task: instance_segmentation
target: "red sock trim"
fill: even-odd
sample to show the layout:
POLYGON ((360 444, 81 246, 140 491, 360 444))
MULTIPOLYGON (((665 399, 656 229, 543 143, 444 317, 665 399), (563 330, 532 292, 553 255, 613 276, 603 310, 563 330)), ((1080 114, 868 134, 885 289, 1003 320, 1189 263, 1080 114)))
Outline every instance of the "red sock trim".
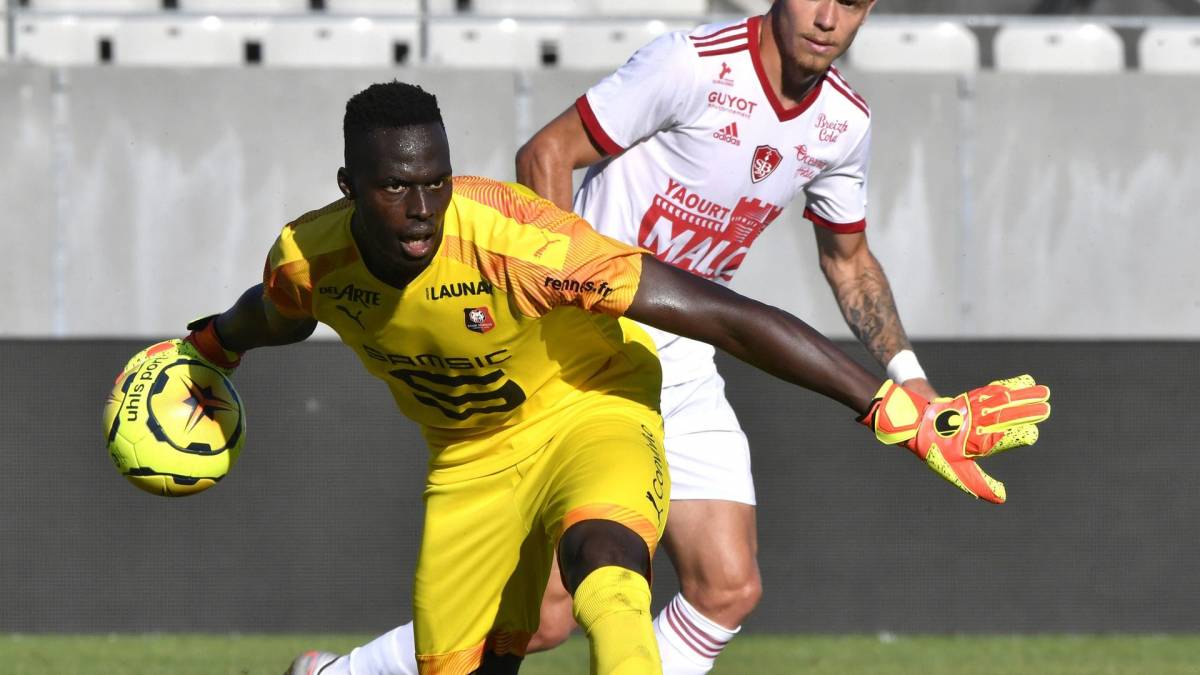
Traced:
POLYGON ((675 599, 664 609, 668 623, 672 629, 688 647, 704 658, 715 659, 723 649, 727 642, 714 637, 706 633, 692 622, 679 608, 675 599))

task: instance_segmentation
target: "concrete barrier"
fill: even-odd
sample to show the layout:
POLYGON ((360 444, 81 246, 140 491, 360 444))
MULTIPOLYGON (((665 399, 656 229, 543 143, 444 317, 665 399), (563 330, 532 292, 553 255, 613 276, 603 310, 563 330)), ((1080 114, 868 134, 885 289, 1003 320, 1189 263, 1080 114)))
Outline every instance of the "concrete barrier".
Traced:
MULTIPOLYGON (((190 317, 224 308, 259 277, 265 253, 282 224, 339 196, 333 177, 341 161, 341 117, 345 99, 370 82, 399 76, 437 92, 450 130, 455 171, 512 179, 514 150, 536 129, 572 102, 600 73, 435 70, 328 70, 53 68, 11 65, 0 67, 0 82, 15 104, 0 106, 3 130, 0 196, 7 209, 0 240, 13 255, 2 276, 15 302, 0 317, 0 336, 161 336, 177 333, 190 317)), ((1130 73, 1089 76, 1023 76, 985 71, 967 79, 951 75, 848 74, 872 105, 875 130, 868 230, 873 249, 886 266, 910 335, 929 338, 1055 337, 1192 338, 1200 334, 1199 273, 1190 258, 1200 247, 1195 186, 1200 182, 1200 91, 1194 77, 1130 73)), ((765 233, 734 284, 737 289, 801 315, 826 333, 849 336, 817 267, 811 228, 795 204, 765 233)))
MULTIPOLYGON (((1200 514, 1193 478, 1200 470, 1190 420, 1200 368, 1200 343, 986 341, 921 343, 927 367, 944 392, 958 391, 994 377, 1029 372, 1053 388, 1054 413, 1037 445, 989 459, 985 469, 1007 484, 1009 502, 1001 507, 972 500, 916 462, 906 451, 882 446, 841 406, 722 358, 729 396, 750 438, 758 486, 760 555, 766 597, 748 625, 752 631, 948 633, 1097 632, 1194 632, 1200 624, 1200 578, 1193 572, 1200 545, 1193 533, 1200 514), (1129 395, 1110 393, 1115 382, 1129 395)), ((417 429, 399 416, 384 385, 366 375, 350 350, 326 340, 252 353, 236 376, 248 419, 247 443, 240 462, 221 484, 201 495, 172 501, 142 493, 116 474, 104 448, 99 414, 114 372, 143 341, 0 341, 0 515, 0 632, 241 631, 381 631, 406 619, 421 520, 426 451, 417 429)), ((655 578, 656 607, 675 593, 674 576, 660 557, 655 578)))

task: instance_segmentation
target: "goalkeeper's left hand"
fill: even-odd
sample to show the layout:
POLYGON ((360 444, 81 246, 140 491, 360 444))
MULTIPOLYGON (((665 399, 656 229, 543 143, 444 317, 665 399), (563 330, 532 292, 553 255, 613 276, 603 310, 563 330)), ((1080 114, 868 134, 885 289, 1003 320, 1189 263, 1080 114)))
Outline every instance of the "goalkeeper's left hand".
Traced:
POLYGON ((186 326, 191 332, 182 339, 181 350, 193 352, 229 377, 240 364, 242 353, 228 350, 222 342, 216 330, 216 315, 211 315, 193 321, 186 326))
POLYGON ((215 315, 196 319, 187 326, 191 332, 183 338, 174 338, 150 345, 130 358, 115 380, 119 382, 128 374, 137 369, 146 358, 180 355, 203 361, 226 376, 230 376, 240 363, 241 353, 227 350, 221 342, 215 330, 215 315))
POLYGON ((1011 379, 996 381, 953 398, 939 398, 931 402, 889 380, 885 382, 876 395, 868 412, 859 420, 871 428, 882 443, 903 445, 941 476, 973 496, 995 503, 1003 503, 1006 498, 1005 487, 982 470, 974 460, 1009 449, 1033 444, 1038 438, 1038 424, 1050 415, 1049 388, 1035 383, 1031 376, 1023 375, 1011 379))

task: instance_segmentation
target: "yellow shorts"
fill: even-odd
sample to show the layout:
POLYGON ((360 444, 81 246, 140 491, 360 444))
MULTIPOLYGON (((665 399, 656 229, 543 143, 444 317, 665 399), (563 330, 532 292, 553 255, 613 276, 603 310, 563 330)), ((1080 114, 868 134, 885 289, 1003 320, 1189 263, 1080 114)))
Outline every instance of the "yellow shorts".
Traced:
POLYGON ((538 626, 541 604, 557 542, 566 528, 585 519, 616 520, 641 536, 653 555, 667 519, 669 481, 662 443, 662 421, 658 412, 621 398, 598 395, 532 425, 512 440, 539 449, 516 465, 490 475, 454 482, 440 482, 437 470, 430 474, 425 495, 426 519, 414 584, 415 640, 421 674, 456 675, 469 673, 479 667, 485 651, 524 656, 526 645, 538 626))

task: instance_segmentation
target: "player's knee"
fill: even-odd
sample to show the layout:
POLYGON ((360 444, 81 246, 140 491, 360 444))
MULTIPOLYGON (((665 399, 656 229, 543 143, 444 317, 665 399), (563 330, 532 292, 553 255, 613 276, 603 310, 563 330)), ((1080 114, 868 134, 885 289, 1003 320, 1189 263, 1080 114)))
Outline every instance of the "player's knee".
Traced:
POLYGON ((755 564, 739 573, 724 575, 719 579, 709 579, 699 583, 681 582, 684 597, 702 614, 730 627, 738 625, 755 610, 761 599, 763 592, 761 578, 755 564))
POLYGON ((734 597, 733 604, 736 609, 743 612, 746 617, 757 607, 762 597, 763 593, 761 578, 755 569, 754 574, 743 581, 734 592, 734 597))
POLYGON ((601 567, 616 566, 635 571, 648 578, 650 570, 650 556, 645 541, 634 531, 616 522, 604 520, 586 520, 571 526, 563 535, 559 544, 559 559, 565 587, 572 594, 591 572, 601 567))

